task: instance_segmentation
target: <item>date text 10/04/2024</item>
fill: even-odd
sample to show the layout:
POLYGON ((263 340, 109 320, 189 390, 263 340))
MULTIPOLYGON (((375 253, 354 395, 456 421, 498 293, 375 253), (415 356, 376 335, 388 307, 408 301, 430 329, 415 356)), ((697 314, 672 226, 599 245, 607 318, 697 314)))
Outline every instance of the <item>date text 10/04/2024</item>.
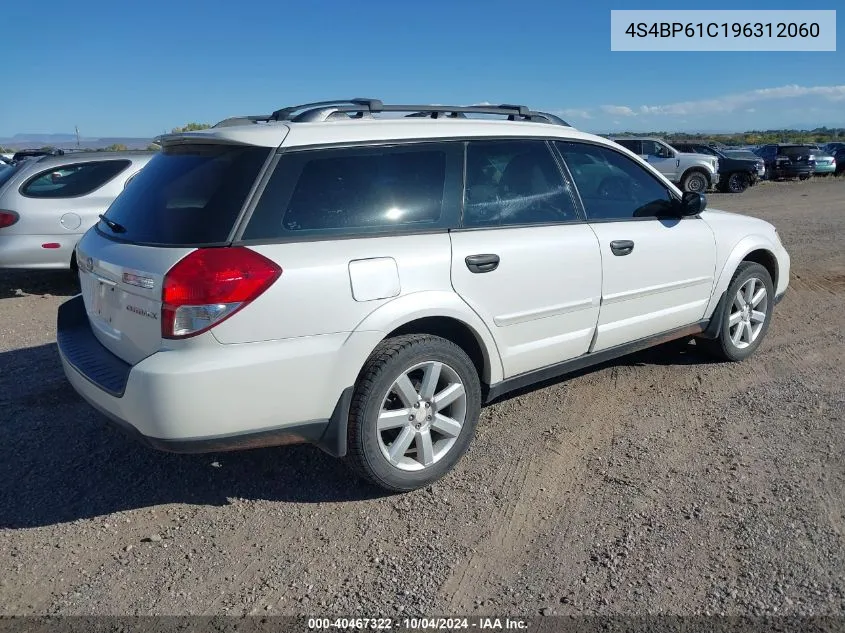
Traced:
POLYGON ((398 630, 402 631, 425 630, 502 630, 523 631, 528 629, 528 621, 518 618, 477 617, 471 618, 462 617, 448 618, 405 617, 400 619, 386 618, 309 618, 307 624, 309 630, 398 630))

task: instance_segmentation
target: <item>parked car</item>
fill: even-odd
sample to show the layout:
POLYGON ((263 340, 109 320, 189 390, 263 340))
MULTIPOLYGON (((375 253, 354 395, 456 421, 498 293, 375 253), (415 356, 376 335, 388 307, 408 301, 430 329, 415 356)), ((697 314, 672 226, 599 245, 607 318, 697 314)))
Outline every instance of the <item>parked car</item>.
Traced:
POLYGON ((705 192, 708 188, 717 186, 719 182, 718 161, 716 157, 693 153, 684 153, 677 150, 661 139, 648 137, 611 137, 611 140, 637 154, 652 165, 672 182, 688 192, 705 192))
POLYGON ((817 147, 809 150, 815 164, 814 175, 825 176, 835 174, 837 163, 834 155, 821 148, 817 147))
POLYGON ((12 162, 17 162, 27 158, 32 158, 46 156, 61 156, 65 154, 64 150, 56 148, 43 148, 41 149, 28 149, 16 151, 12 157, 12 162))
POLYGON ((139 172, 155 153, 151 152, 88 152, 62 155, 25 158, 0 173, 0 268, 25 268, 56 269, 71 268, 76 265, 74 248, 81 235, 97 221, 133 176, 139 172))
POLYGON ((770 144, 759 147, 755 152, 763 159, 766 165, 766 171, 770 180, 799 178, 801 180, 809 179, 814 173, 815 165, 810 148, 804 145, 794 144, 770 144))
POLYGON ((719 188, 722 192, 733 193, 741 193, 758 182, 765 174, 765 163, 761 158, 754 156, 750 159, 743 157, 730 156, 727 152, 710 145, 697 143, 673 143, 673 147, 682 153, 695 153, 714 156, 718 159, 719 188))
POLYGON ((404 491, 428 485, 454 468, 473 438, 481 406, 508 392, 671 339, 698 336, 698 345, 725 361, 749 359, 765 337, 776 303, 787 289, 791 261, 772 224, 752 217, 706 209, 706 196, 697 192, 683 194, 655 167, 623 147, 521 106, 409 106, 357 100, 288 107, 247 123, 159 137, 162 149, 77 245, 81 294, 60 305, 57 326, 58 351, 68 380, 87 401, 144 442, 170 452, 202 452, 309 441, 347 461, 366 479, 389 490, 404 491))
POLYGON ((835 174, 838 175, 845 172, 845 143, 833 142, 835 143, 830 143, 824 146, 826 152, 834 157, 835 161, 835 174))

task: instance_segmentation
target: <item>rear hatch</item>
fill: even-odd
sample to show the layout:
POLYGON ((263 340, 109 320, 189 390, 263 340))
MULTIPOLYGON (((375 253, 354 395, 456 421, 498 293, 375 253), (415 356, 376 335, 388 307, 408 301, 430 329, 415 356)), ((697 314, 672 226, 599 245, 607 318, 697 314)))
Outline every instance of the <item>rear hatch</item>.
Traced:
POLYGON ((803 146, 783 146, 778 149, 777 161, 782 162, 786 161, 791 165, 793 169, 802 170, 812 170, 814 167, 814 162, 810 148, 803 146))
MULTIPOLYGON (((176 290, 181 305, 203 297, 191 295, 191 283, 204 273, 204 259, 195 253, 232 251, 226 248, 243 207, 273 148, 232 143, 211 137, 199 138, 187 135, 183 138, 169 137, 162 149, 115 200, 98 224, 86 233, 76 249, 82 293, 89 321, 96 338, 116 356, 133 365, 164 347, 173 330, 174 311, 163 300, 164 287, 178 263, 183 284, 176 290)), ((230 309, 220 301, 209 309, 230 309)))

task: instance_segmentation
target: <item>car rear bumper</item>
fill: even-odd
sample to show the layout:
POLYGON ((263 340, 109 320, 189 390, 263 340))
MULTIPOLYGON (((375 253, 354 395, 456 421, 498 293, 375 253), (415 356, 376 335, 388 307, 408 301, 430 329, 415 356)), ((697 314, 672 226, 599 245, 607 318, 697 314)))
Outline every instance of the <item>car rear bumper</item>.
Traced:
POLYGON ((73 251, 81 235, 77 234, 43 235, 0 235, 0 268, 41 269, 69 269, 73 251), (57 243, 58 247, 46 248, 45 244, 53 245, 57 243))
POLYGON ((65 375, 76 391, 92 406, 146 444, 170 452, 207 452, 310 442, 333 454, 345 453, 345 424, 351 390, 337 374, 338 352, 349 334, 302 338, 325 340, 307 341, 301 339, 164 351, 153 354, 132 367, 111 353, 93 336, 81 295, 60 305, 57 323, 57 344, 65 375))
POLYGON ((835 173, 836 169, 836 164, 827 164, 821 165, 817 164, 815 167, 814 172, 818 174, 826 174, 835 173))
POLYGON ((814 168, 810 166, 792 166, 777 166, 772 169, 771 174, 772 178, 792 178, 804 175, 812 175, 814 168))

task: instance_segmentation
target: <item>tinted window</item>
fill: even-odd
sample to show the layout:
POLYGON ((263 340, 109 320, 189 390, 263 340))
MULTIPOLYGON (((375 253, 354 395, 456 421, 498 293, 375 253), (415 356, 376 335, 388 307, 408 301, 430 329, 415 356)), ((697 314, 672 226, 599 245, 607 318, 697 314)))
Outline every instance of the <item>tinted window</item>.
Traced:
POLYGON ((101 232, 117 239, 157 245, 196 245, 226 241, 242 208, 246 198, 271 150, 266 148, 219 145, 194 145, 168 148, 161 151, 135 176, 113 203, 106 214, 108 218, 126 228, 126 232, 114 233, 102 221, 97 225, 101 232))
POLYGON ((362 233, 370 231, 428 229, 443 226, 447 201, 447 171, 454 173, 454 186, 460 175, 460 144, 425 143, 396 147, 371 147, 293 152, 283 154, 243 234, 243 239, 268 239, 342 232, 362 233))
POLYGON ((25 183, 21 190, 22 195, 35 198, 66 198, 84 196, 98 189, 111 180, 131 164, 128 160, 88 162, 59 166, 40 173, 25 183))
POLYGON ((478 141, 468 143, 466 162, 466 181, 463 226, 493 226, 573 221, 578 220, 571 189, 564 179, 552 154, 544 141, 478 141))
POLYGON ((637 154, 641 154, 641 145, 640 141, 634 140, 619 139, 615 141, 615 142, 633 152, 637 154))
POLYGON ((645 217, 657 217, 670 214, 674 205, 673 198, 669 190, 643 167, 620 153, 603 147, 578 142, 556 142, 557 147, 563 156, 572 174, 589 220, 625 219, 645 217))
POLYGON ((654 141, 649 140, 645 140, 641 142, 642 149, 641 154, 646 155, 650 155, 659 156, 662 154, 666 153, 666 151, 661 144, 654 141))
POLYGON ((24 163, 20 162, 10 166, 6 165, 0 168, 0 190, 10 180, 15 173, 16 173, 23 167, 24 163))
POLYGON ((778 150, 778 154, 792 158, 805 158, 811 155, 812 149, 806 146, 781 146, 778 150))

